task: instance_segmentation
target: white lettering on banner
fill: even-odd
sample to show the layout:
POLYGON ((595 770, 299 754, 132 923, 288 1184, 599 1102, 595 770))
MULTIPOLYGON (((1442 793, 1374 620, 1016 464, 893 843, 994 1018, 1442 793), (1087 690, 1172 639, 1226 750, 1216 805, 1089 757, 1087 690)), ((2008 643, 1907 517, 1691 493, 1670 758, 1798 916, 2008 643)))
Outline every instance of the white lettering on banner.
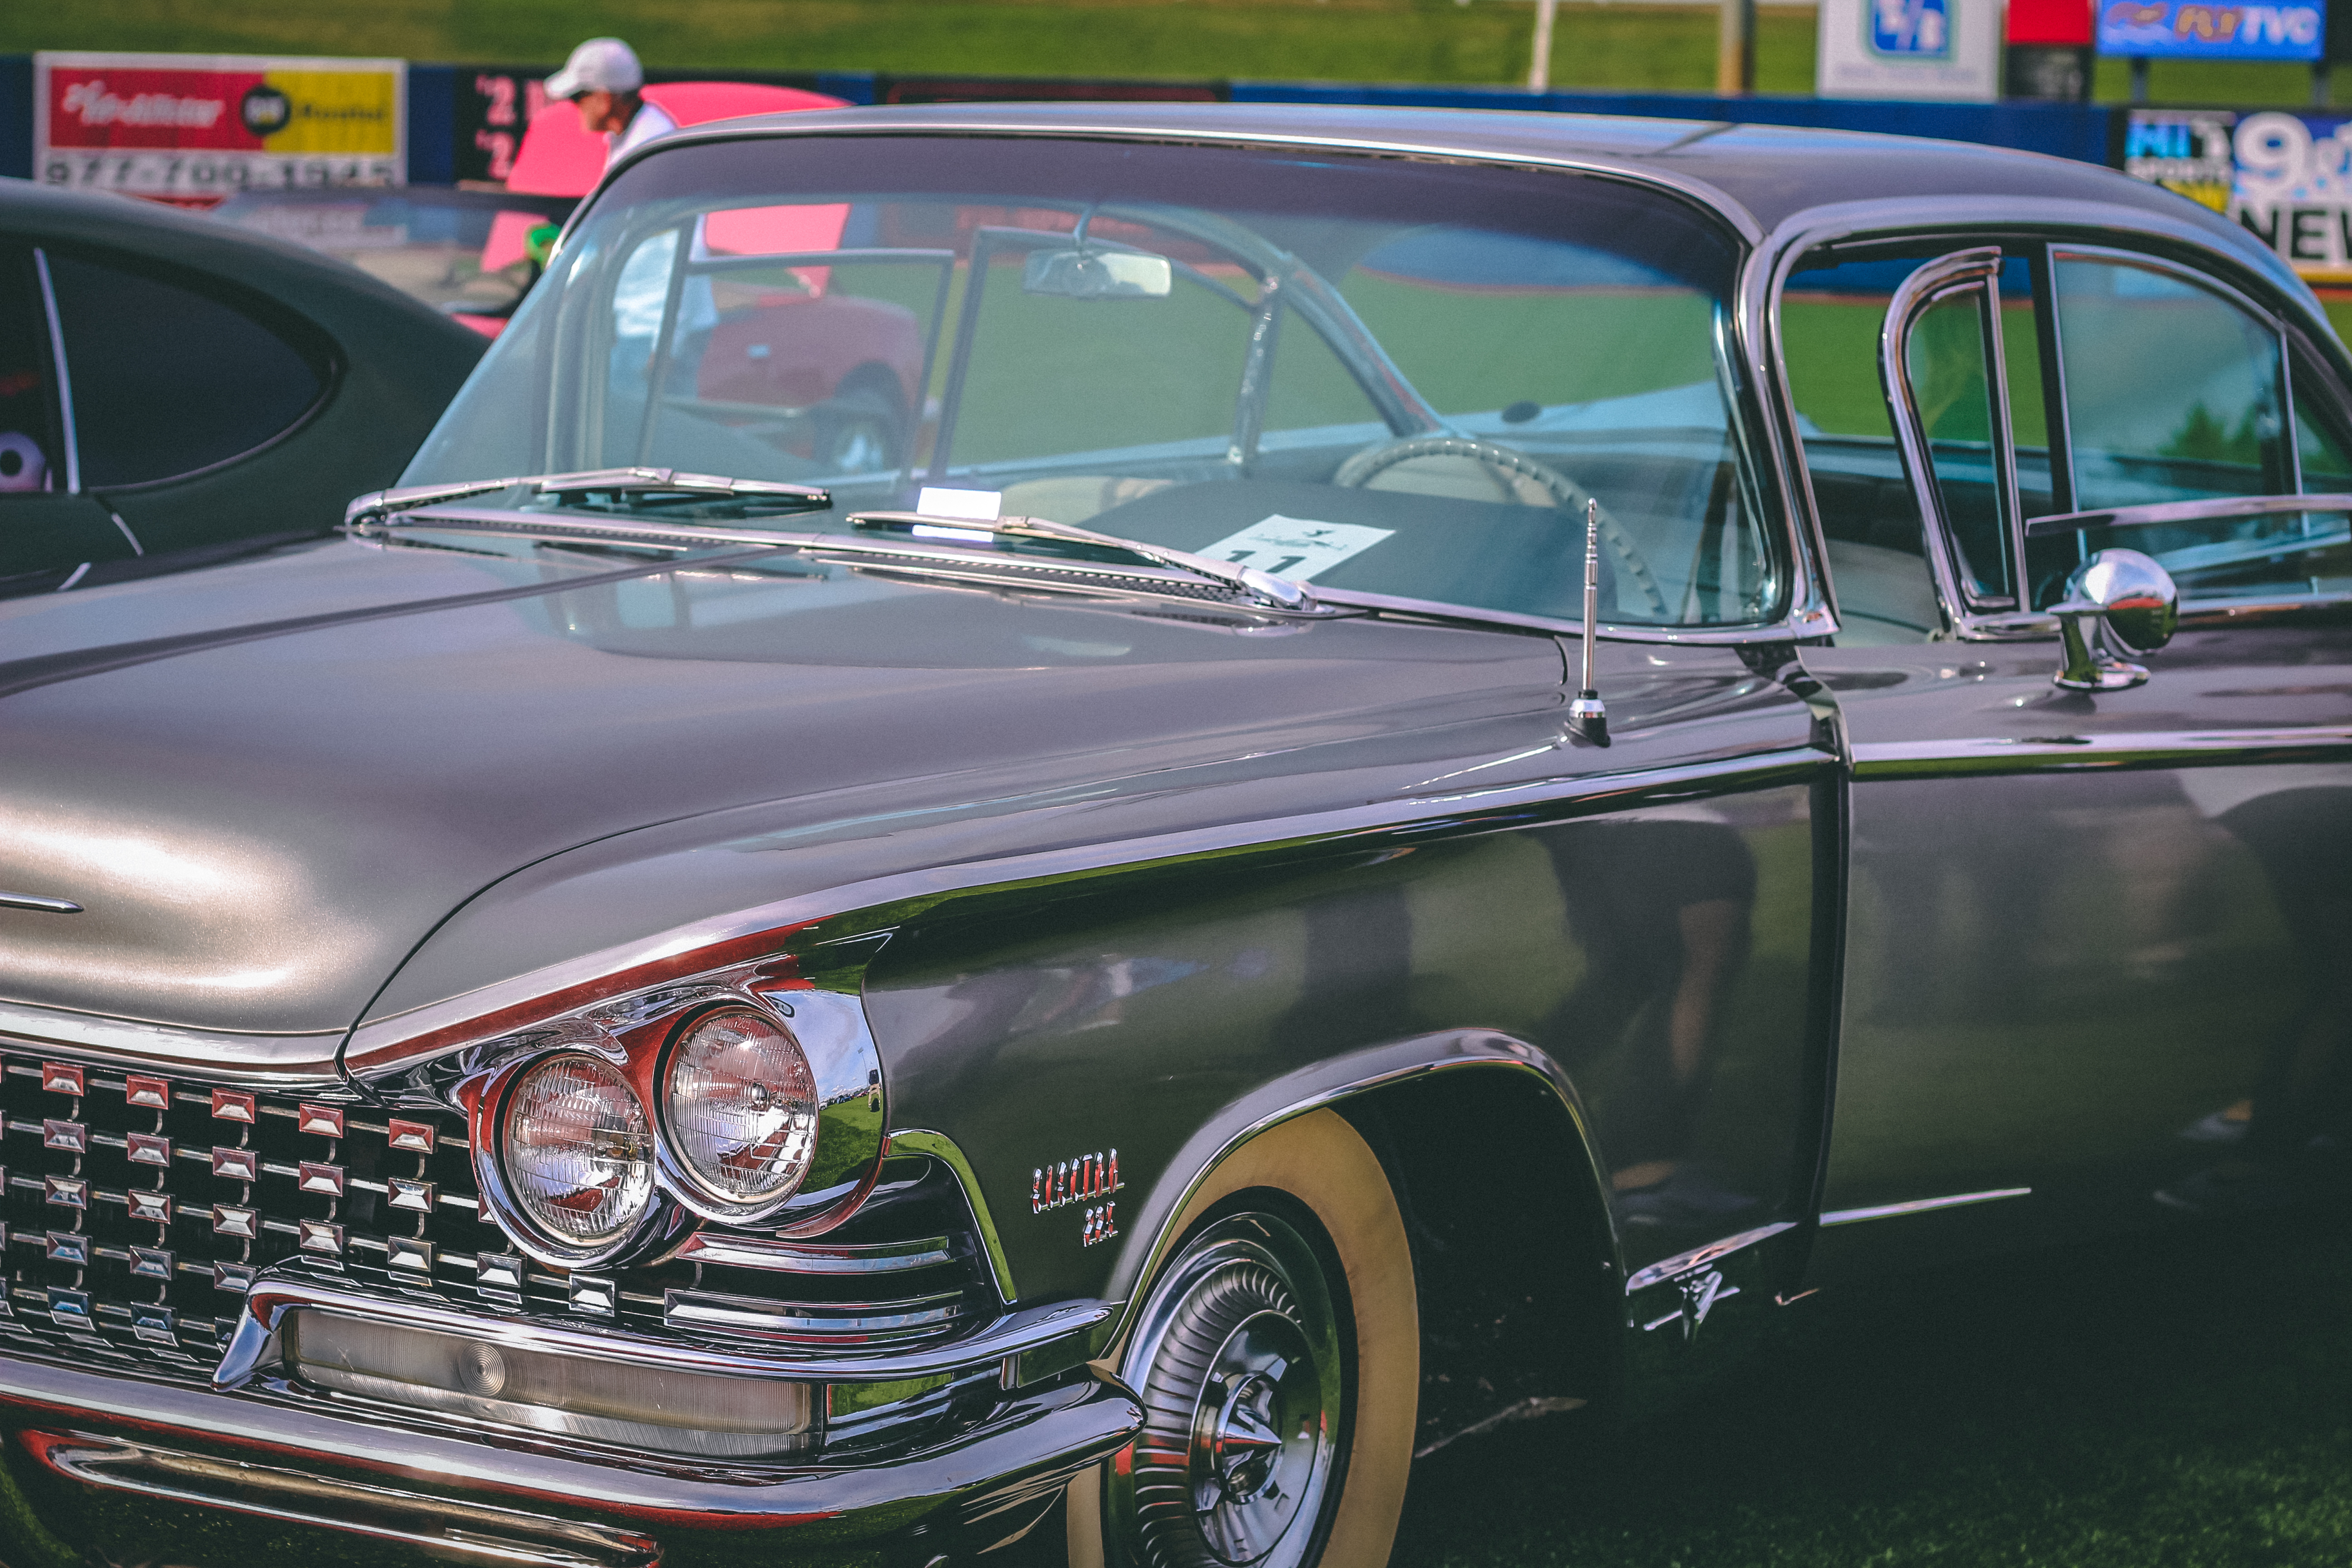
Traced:
POLYGON ((1391 536, 1393 531, 1290 518, 1275 513, 1226 538, 1195 552, 1211 559, 1243 565, 1296 581, 1307 581, 1391 536))
POLYGON ((78 115, 81 125, 93 128, 117 124, 208 129, 226 111, 226 102, 218 99, 183 98, 164 93, 142 93, 128 99, 108 91, 102 79, 69 85, 62 99, 66 112, 78 115))

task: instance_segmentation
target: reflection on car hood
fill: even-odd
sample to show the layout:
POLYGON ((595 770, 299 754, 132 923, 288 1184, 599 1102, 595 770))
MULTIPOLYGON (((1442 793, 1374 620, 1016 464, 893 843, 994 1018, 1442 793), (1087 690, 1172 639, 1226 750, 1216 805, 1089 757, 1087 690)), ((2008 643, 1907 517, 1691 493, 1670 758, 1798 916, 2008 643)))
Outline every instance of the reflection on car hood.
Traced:
POLYGON ((1305 625, 1226 618, 1195 605, 1006 595, 823 573, 787 557, 763 574, 721 563, 646 568, 620 582, 611 562, 563 566, 339 542, 215 572, 6 606, 0 677, 0 888, 82 903, 77 916, 0 911, 0 993, 14 1000, 207 1029, 294 1035, 347 1028, 437 923, 520 868, 631 830, 771 802, 761 830, 788 833, 1113 779, 1240 766, 1304 747, 1378 745, 1489 716, 1551 714, 1560 660, 1549 639, 1357 620, 1305 625))

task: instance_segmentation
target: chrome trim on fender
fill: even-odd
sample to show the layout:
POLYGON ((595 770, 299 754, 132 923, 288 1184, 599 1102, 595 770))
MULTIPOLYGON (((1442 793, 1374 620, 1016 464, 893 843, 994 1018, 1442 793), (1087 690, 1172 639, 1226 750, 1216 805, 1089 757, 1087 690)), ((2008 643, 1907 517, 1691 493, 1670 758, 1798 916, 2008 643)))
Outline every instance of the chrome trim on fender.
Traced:
POLYGON ((635 1368, 748 1378, 825 1383, 891 1382, 970 1368, 1088 1332, 1110 1315, 1111 1308, 1097 1301, 1069 1301, 1006 1313, 972 1334, 913 1350, 873 1355, 776 1356, 752 1345, 723 1350, 684 1342, 665 1342, 591 1326, 470 1314, 423 1299, 373 1295, 316 1278, 274 1279, 264 1276, 246 1299, 213 1380, 215 1389, 240 1388, 282 1360, 281 1332, 289 1312, 316 1311, 468 1338, 545 1353, 623 1362, 635 1368))
POLYGON ((1901 1216, 2030 1195, 2032 1190, 2029 1186, 1985 1191, 1828 1212, 1822 1214, 1819 1224, 1825 1227, 1882 1218, 1901 1216))
POLYGON ((85 912, 84 907, 68 900, 37 895, 0 891, 0 907, 35 912, 68 914, 85 912))
POLYGON ((1645 1267, 1627 1279, 1624 1290, 1630 1295, 1697 1269, 1795 1227, 1795 1221, 1783 1221, 1749 1230, 1701 1246, 1645 1267))
POLYGON ((1489 789, 1402 797, 1363 805, 988 859, 926 867, 788 897, 769 904, 711 918, 360 1026, 350 1037, 343 1066, 355 1078, 374 1079, 599 1002, 670 982, 677 964, 722 943, 752 946, 772 936, 774 952, 786 949, 793 935, 817 923, 897 902, 1031 880, 1125 871, 1218 853, 1465 827, 1465 813, 1492 812, 1522 819, 1528 808, 1556 807, 1565 815, 1657 804, 1799 779, 1842 761, 1829 752, 1805 745, 1675 767, 1576 775, 1489 789))
POLYGON ((37 1461, 68 1480, 177 1503, 215 1509, 294 1526, 323 1529, 418 1549, 440 1559, 491 1564, 546 1565, 550 1568, 636 1568, 655 1563, 660 1549, 652 1539, 636 1533, 538 1514, 247 1462, 233 1461, 112 1438, 27 1432, 26 1446, 37 1461))
POLYGON ((732 1236, 699 1232, 689 1237, 675 1256, 681 1260, 795 1273, 836 1276, 898 1272, 923 1268, 953 1260, 952 1241, 946 1236, 906 1242, 858 1245, 795 1244, 753 1236, 732 1236))
POLYGON ((288 1036, 250 1035, 173 1026, 137 1020, 108 1017, 16 1002, 0 1002, 0 1047, 74 1058, 133 1069, 160 1068, 174 1079, 246 1087, 289 1094, 317 1090, 341 1096, 345 1085, 334 1064, 341 1033, 288 1036))
POLYGON ((1002 1300, 1009 1304, 1019 1298, 1001 1239, 976 1173, 959 1145, 949 1135, 928 1129, 893 1130, 887 1136, 884 1157, 899 1151, 926 1155, 947 1166, 963 1191, 990 1263, 992 1278, 1002 1300))
POLYGON ((1853 748, 1856 778, 1895 779, 1973 773, 2319 760, 2313 754, 2331 755, 2352 748, 2352 726, 2316 726, 2298 729, 2120 732, 2010 739, 1993 738, 1856 743, 1853 748))

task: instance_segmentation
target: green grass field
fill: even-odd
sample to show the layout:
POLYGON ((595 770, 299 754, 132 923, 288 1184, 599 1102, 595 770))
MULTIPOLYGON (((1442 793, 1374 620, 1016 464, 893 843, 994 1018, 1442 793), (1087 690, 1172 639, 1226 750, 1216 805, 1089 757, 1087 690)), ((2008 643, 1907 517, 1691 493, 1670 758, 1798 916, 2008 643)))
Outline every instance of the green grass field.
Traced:
MULTIPOLYGON (((0 8, 0 52, 62 48, 378 54, 427 60, 555 62, 581 37, 607 31, 627 37, 656 68, 1174 77, 1514 84, 1525 80, 1532 9, 1522 0, 380 0, 367 6, 263 0, 77 0, 55 10, 23 3, 0 8)), ((1570 2, 1562 8, 1551 73, 1558 86, 1702 91, 1712 89, 1716 21, 1712 8, 1570 2)), ((2152 82, 2158 100, 2294 104, 2308 100, 2309 77, 2301 66, 2156 64, 2152 82)), ((1812 88, 1815 20, 1811 9, 1767 5, 1759 10, 1759 90, 1803 94, 1812 88)), ((2098 96, 2117 101, 2127 90, 2123 62, 2106 61, 2098 69, 2098 96)))

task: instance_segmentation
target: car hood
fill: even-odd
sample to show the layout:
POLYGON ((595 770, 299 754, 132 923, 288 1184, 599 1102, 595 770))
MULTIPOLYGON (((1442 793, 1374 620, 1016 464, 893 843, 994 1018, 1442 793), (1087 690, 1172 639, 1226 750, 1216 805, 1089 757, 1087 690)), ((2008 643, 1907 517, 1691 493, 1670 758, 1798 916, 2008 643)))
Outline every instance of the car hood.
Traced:
MULTIPOLYGON (((1515 714, 1556 722, 1560 653, 1544 637, 1363 619, 1286 624, 1224 615, 1185 601, 1028 595, 846 575, 772 553, 633 567, 338 542, 215 571, 13 606, 0 623, 0 889, 80 903, 79 915, 0 910, 0 994, 22 1003, 194 1029, 287 1037, 347 1031, 414 950, 478 895, 527 866, 635 830, 758 808, 762 833, 822 832, 824 826, 1221 767, 1276 773, 1299 751, 1383 743, 1515 714)), ((477 964, 502 969, 495 930, 468 936, 477 964)))

